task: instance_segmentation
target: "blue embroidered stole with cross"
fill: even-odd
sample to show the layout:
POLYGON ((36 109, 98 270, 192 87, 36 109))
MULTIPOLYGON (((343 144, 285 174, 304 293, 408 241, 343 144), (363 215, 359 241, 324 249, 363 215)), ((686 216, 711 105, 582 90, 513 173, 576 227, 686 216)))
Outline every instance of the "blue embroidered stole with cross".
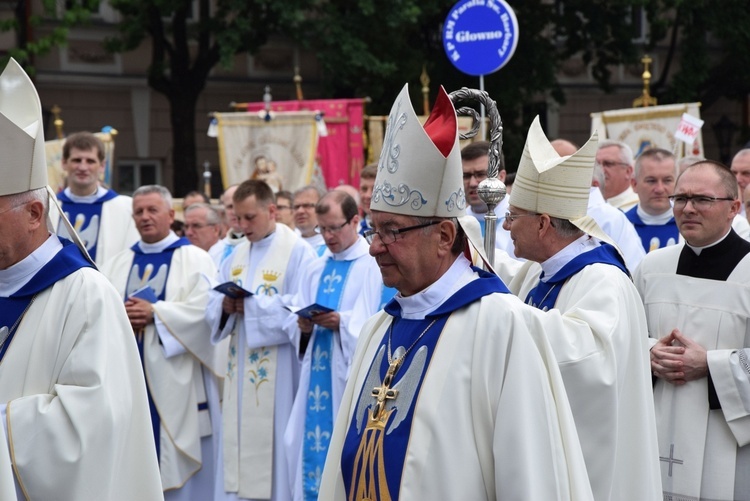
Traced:
POLYGON ((341 468, 347 499, 377 499, 381 501, 397 500, 414 417, 415 408, 424 378, 445 325, 451 313, 492 293, 510 293, 499 277, 473 267, 480 277, 462 288, 423 320, 402 319, 400 305, 394 300, 387 304, 384 311, 394 317, 391 328, 394 355, 416 342, 394 375, 389 372, 388 349, 388 330, 383 336, 357 399, 355 410, 346 435, 341 457, 341 468))
POLYGON ((78 247, 68 240, 55 236, 51 238, 58 238, 64 246, 53 258, 36 273, 32 279, 16 292, 8 297, 0 297, 0 330, 4 335, 7 328, 8 335, 0 351, 0 361, 4 357, 17 330, 16 324, 29 306, 35 295, 43 291, 65 277, 82 268, 93 267, 89 261, 85 259, 78 247))
MULTIPOLYGON (((126 299, 135 291, 146 285, 151 286, 158 300, 165 300, 166 284, 174 251, 178 248, 191 243, 183 237, 166 247, 162 252, 154 253, 143 253, 138 242, 130 248, 134 253, 125 293, 126 299)), ((147 394, 157 453, 157 457, 160 458, 160 419, 150 390, 147 384, 147 394)), ((143 365, 144 351, 144 336, 137 336, 137 343, 140 356, 143 365)))
POLYGON ((558 296, 566 280, 576 274, 588 265, 598 263, 613 265, 629 276, 629 272, 616 249, 609 244, 603 243, 599 247, 580 254, 566 264, 549 280, 545 282, 541 281, 545 273, 540 276, 539 284, 528 293, 525 302, 528 304, 544 311, 554 308, 558 296))
MULTIPOLYGON (((303 477, 302 481, 305 500, 317 500, 320 481, 333 428, 332 376, 333 331, 316 325, 312 347, 310 367, 310 381, 308 391, 302 454, 303 477)), ((338 311, 353 261, 338 261, 328 258, 320 279, 315 302, 338 311)))
MULTIPOLYGON (((117 197, 117 193, 109 189, 106 193, 91 203, 83 203, 75 202, 64 193, 58 194, 58 199, 61 203, 62 208, 68 219, 79 234, 92 260, 96 260, 97 243, 101 221, 101 216, 103 203, 117 197)), ((63 236, 67 236, 64 225, 58 225, 58 232, 63 236)))

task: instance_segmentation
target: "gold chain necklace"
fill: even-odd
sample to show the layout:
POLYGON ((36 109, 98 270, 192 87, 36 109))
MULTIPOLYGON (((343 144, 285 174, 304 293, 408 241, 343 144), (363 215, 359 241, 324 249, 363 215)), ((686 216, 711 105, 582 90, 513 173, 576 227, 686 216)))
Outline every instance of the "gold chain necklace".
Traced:
POLYGON ((388 341, 388 350, 387 354, 389 366, 393 367, 395 366, 394 374, 398 370, 408 354, 435 323, 438 319, 436 317, 422 332, 409 347, 404 353, 394 359, 391 350, 392 341, 393 323, 390 325, 388 341))

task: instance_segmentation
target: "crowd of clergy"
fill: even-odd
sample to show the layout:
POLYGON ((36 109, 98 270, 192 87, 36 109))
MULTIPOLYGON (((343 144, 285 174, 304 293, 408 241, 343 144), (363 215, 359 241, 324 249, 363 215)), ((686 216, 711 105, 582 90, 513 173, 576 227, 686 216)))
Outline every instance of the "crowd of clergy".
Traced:
MULTIPOLYGON (((477 190, 491 169, 491 144, 479 141, 460 147, 455 108, 442 88, 427 123, 420 124, 405 86, 393 104, 380 161, 361 170, 359 187, 339 186, 325 192, 310 184, 292 193, 253 178, 227 188, 216 204, 199 192, 187 194, 180 208, 166 187, 146 184, 127 197, 101 184, 105 146, 88 131, 69 135, 62 152, 68 187, 54 195, 47 187, 40 104, 32 83, 14 60, 0 77, 0 148, 9 160, 3 168, 0 201, 0 499, 141 500, 416 500, 421 499, 750 500, 750 230, 743 198, 750 204, 750 148, 738 151, 729 166, 704 158, 677 159, 671 151, 654 148, 635 153, 626 144, 593 136, 582 146, 545 136, 538 118, 531 125, 509 194, 495 207, 495 259, 490 263, 482 244, 488 209, 477 190)), ((498 179, 507 179, 500 157, 498 179)))

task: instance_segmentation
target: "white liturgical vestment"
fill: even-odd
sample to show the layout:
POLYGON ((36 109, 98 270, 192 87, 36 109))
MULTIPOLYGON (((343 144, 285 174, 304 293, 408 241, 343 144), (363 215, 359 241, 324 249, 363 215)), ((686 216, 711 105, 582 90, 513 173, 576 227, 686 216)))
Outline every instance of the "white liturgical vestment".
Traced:
MULTIPOLYGON (((340 253, 332 254, 328 249, 324 255, 309 266, 302 281, 300 290, 293 300, 299 306, 306 306, 315 303, 320 282, 327 279, 322 275, 328 260, 352 261, 340 299, 338 312, 341 318, 338 330, 334 332, 331 354, 314 353, 316 330, 314 330, 303 359, 298 390, 284 438, 295 501, 303 500, 302 483, 303 472, 302 461, 302 448, 305 441, 305 417, 311 394, 310 381, 312 368, 317 366, 318 357, 325 356, 331 365, 332 395, 326 396, 325 401, 332 404, 332 416, 335 418, 344 389, 351 362, 362 326, 379 309, 383 283, 379 268, 374 258, 369 255, 369 244, 360 236, 355 243, 340 253)), ((296 315, 291 315, 286 325, 292 336, 300 335, 296 315)))
MULTIPOLYGON (((550 311, 537 310, 537 324, 529 325, 533 334, 547 337, 558 362, 575 420, 594 496, 598 501, 631 499, 654 500, 661 498, 660 491, 654 410, 651 389, 648 343, 645 316, 639 296, 629 277, 617 266, 594 261, 550 290, 559 294, 550 311)), ((555 274, 575 258, 601 247, 587 235, 575 241, 541 265, 528 261, 510 284, 511 291, 524 301, 539 282, 543 268, 546 279, 555 280, 555 274)))
POLYGON ((255 295, 244 299, 244 317, 234 314, 223 318, 222 302, 225 296, 212 290, 205 315, 210 326, 212 342, 231 341, 225 380, 223 405, 222 452, 223 467, 218 471, 216 499, 270 499, 281 501, 291 499, 289 477, 283 443, 283 436, 291 410, 299 376, 298 339, 293 339, 282 327, 290 312, 279 303, 266 296, 289 293, 299 289, 304 271, 316 259, 312 248, 286 226, 277 222, 275 231, 259 242, 243 242, 237 246, 230 257, 225 260, 219 274, 219 283, 231 281, 249 290, 255 295))
MULTIPOLYGON (((220 421, 218 383, 226 366, 226 343, 215 347, 210 340, 210 329, 203 319, 208 297, 209 282, 206 277, 214 277, 216 272, 211 257, 204 251, 181 239, 185 244, 174 249, 170 264, 154 270, 137 270, 134 264, 135 252, 131 249, 121 252, 110 261, 103 270, 123 298, 145 285, 150 285, 157 296, 163 295, 164 299, 153 303, 154 323, 149 324, 143 332, 143 364, 149 391, 158 412, 160 465, 161 477, 167 499, 197 498, 213 493, 218 452, 218 432, 220 421)), ((138 243, 144 254, 162 253, 165 248, 178 242, 176 235, 172 233, 162 241, 152 244, 138 243)))
MULTIPOLYGON (((3 426, 7 426, 7 437, 20 499, 47 500, 157 500, 163 497, 150 422, 144 379, 133 334, 120 297, 104 276, 93 268, 79 268, 38 293, 18 325, 0 365, 0 402, 5 406, 3 426)), ((35 279, 43 266, 71 249, 80 254, 73 244, 63 247, 54 235, 24 260, 0 272, 0 298, 12 296, 22 286, 35 279)), ((3 484, 0 493, 8 492, 3 484)))
POLYGON ((720 501, 750 499, 750 362, 750 254, 741 255, 731 251, 749 245, 732 232, 714 249, 705 247, 697 258, 684 243, 653 251, 647 255, 635 275, 635 283, 642 296, 646 311, 650 336, 656 340, 668 335, 677 327, 682 334, 706 348, 709 376, 677 386, 656 378, 654 390, 661 470, 664 498, 692 500, 707 499, 720 501), (709 276, 718 273, 717 268, 730 261, 724 276, 708 279, 690 275, 690 260, 694 263, 692 269, 709 276), (704 260, 713 252, 713 263, 704 260), (681 275, 676 272, 682 266, 681 275))
MULTIPOLYGON (((387 454, 371 465, 377 472, 359 480, 381 479, 379 493, 390 492, 393 498, 405 500, 497 500, 592 499, 575 429, 557 365, 543 339, 536 345, 528 329, 531 309, 509 293, 496 293, 505 289, 498 277, 470 268, 468 260, 460 256, 446 273, 426 289, 405 299, 398 294, 388 306, 397 316, 382 311, 368 321, 362 330, 328 453, 319 500, 338 501, 349 499, 345 480, 361 465, 343 461, 349 437, 374 411, 376 386, 388 386, 370 367, 384 359, 393 321, 430 323, 427 316, 454 301, 467 302, 465 290, 479 298, 446 314, 440 313, 444 327, 430 334, 435 348, 427 367, 419 371, 418 358, 433 350, 425 345, 416 347, 412 361, 385 400, 389 426, 380 429, 381 444, 390 441, 387 430, 408 425, 400 417, 413 413, 412 423, 402 444, 403 458, 387 454), (385 486, 391 475, 400 476, 396 491, 385 486), (382 477, 392 462, 403 462, 403 467, 382 477), (415 394, 414 382, 422 388, 415 394)), ((391 333, 396 354, 402 351, 398 328, 391 333)), ((377 450, 368 449, 367 455, 377 454, 377 450)))

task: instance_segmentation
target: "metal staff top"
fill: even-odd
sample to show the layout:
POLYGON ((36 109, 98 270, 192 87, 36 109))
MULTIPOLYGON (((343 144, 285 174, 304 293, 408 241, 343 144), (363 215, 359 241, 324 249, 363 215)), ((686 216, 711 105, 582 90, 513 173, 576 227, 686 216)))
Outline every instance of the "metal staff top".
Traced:
POLYGON ((495 101, 491 99, 486 92, 475 89, 463 88, 448 94, 457 110, 457 115, 470 116, 474 118, 471 130, 464 134, 460 134, 460 139, 466 139, 476 136, 480 126, 481 118, 474 108, 466 107, 458 108, 457 104, 462 102, 466 103, 477 102, 485 106, 490 123, 490 139, 488 177, 479 184, 477 191, 480 198, 487 204, 488 210, 485 216, 485 225, 484 246, 490 265, 494 265, 495 247, 495 233, 497 218, 494 209, 506 195, 506 188, 503 182, 497 177, 500 169, 502 145, 502 122, 495 101))

